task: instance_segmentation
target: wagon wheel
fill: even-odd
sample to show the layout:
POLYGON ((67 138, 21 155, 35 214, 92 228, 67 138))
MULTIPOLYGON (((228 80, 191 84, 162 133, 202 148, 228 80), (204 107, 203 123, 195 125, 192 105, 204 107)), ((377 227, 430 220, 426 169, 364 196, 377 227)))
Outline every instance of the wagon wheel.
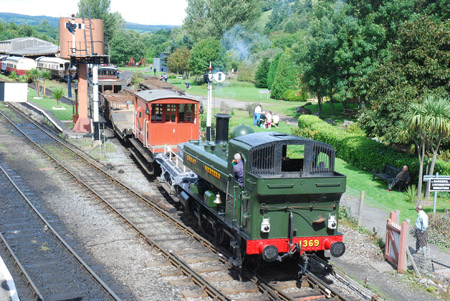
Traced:
POLYGON ((218 225, 215 228, 214 226, 213 232, 214 238, 216 242, 220 245, 224 245, 224 244, 226 241, 227 236, 224 231, 222 226, 218 225))

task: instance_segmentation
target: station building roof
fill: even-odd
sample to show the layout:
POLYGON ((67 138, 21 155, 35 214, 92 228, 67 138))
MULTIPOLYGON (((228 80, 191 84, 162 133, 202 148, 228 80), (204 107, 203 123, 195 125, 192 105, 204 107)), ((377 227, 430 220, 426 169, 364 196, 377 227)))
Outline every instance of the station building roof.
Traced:
POLYGON ((57 54, 59 50, 59 47, 47 41, 32 37, 27 37, 23 38, 18 38, 0 41, 0 53, 22 56, 32 56, 53 55, 57 54))

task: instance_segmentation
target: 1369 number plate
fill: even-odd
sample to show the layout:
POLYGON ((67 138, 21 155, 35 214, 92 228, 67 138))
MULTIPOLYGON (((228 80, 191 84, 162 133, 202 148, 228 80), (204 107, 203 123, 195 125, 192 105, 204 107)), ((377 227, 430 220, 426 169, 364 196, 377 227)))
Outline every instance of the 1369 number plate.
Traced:
POLYGON ((302 240, 299 242, 302 248, 308 248, 315 247, 319 247, 320 243, 319 239, 313 239, 305 240, 307 239, 303 240, 302 240))

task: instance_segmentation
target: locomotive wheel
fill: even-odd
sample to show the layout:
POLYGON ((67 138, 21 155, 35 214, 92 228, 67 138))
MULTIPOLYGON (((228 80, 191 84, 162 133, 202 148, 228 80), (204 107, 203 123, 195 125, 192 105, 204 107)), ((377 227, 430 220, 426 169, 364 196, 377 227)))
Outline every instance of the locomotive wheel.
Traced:
POLYGON ((226 243, 227 237, 228 237, 224 231, 222 226, 218 225, 218 226, 214 228, 213 235, 214 233, 214 238, 219 245, 222 245, 228 247, 225 243, 226 243))

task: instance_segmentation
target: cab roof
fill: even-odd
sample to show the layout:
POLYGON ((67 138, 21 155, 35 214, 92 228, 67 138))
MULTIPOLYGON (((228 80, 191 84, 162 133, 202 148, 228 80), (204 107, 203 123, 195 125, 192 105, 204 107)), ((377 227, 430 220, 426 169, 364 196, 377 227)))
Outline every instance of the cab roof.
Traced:
POLYGON ((317 143, 329 146, 328 144, 323 143, 319 142, 309 139, 287 134, 283 133, 273 132, 260 132, 239 136, 233 140, 238 141, 253 147, 266 144, 283 142, 288 143, 291 141, 299 142, 302 141, 305 143, 317 143))

